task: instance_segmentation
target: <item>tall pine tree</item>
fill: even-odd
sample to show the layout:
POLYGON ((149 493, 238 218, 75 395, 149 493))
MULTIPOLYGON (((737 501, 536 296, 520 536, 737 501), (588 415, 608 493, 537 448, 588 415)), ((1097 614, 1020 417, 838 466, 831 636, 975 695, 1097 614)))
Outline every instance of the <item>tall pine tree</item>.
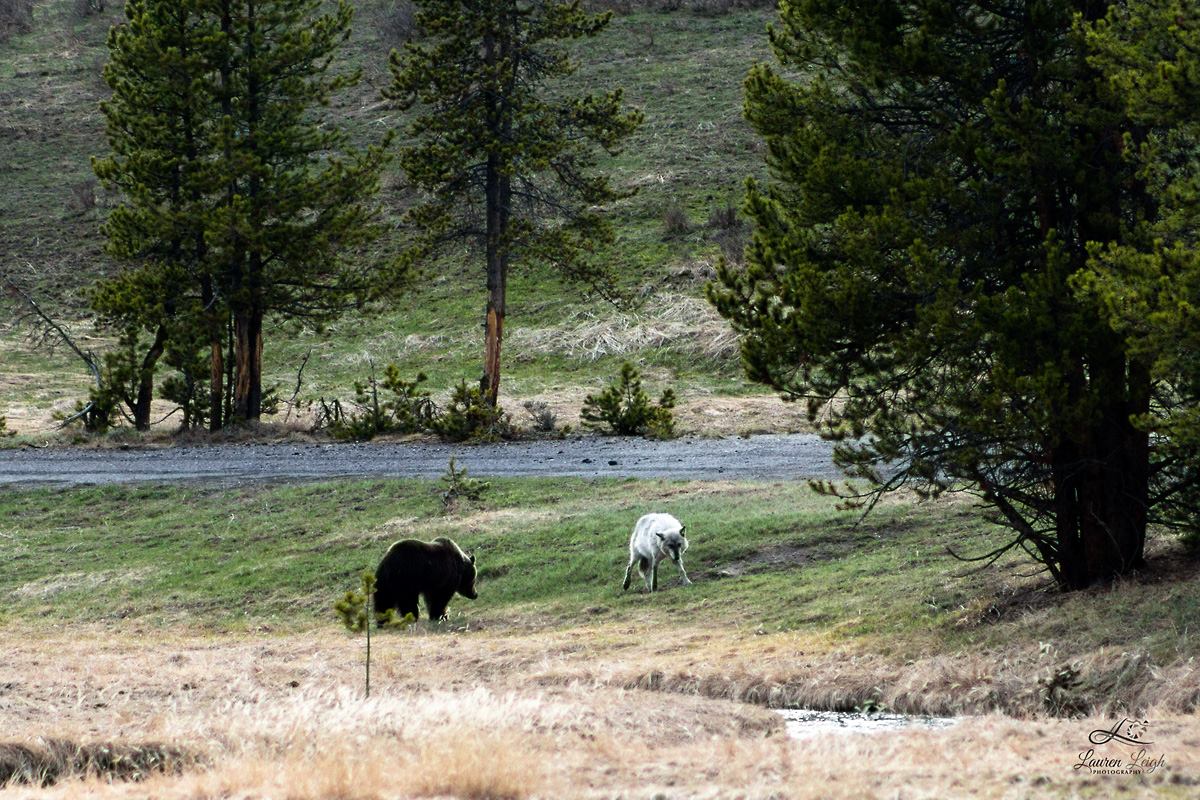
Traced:
POLYGON ((425 36, 391 55, 392 86, 384 93, 405 109, 418 105, 421 111, 409 125, 399 159, 411 182, 429 198, 410 213, 410 221, 422 232, 417 247, 427 253, 446 241, 466 239, 480 244, 484 254, 487 291, 484 372, 480 386, 489 404, 496 406, 500 380, 500 358, 509 267, 514 262, 550 264, 564 276, 604 288, 610 277, 590 255, 612 235, 597 206, 623 196, 596 169, 596 148, 613 154, 643 119, 639 111, 623 109, 621 90, 581 96, 563 95, 557 81, 576 70, 563 45, 568 41, 595 35, 607 25, 611 15, 585 13, 578 1, 562 3, 551 0, 417 0, 416 24, 425 36))
POLYGON ((351 256, 380 232, 377 190, 387 144, 355 150, 327 107, 332 95, 355 84, 359 75, 336 68, 335 54, 350 35, 351 9, 344 1, 326 13, 320 0, 130 0, 127 24, 114 29, 110 39, 112 59, 106 74, 115 96, 104 106, 112 154, 96 161, 96 173, 124 197, 105 225, 110 252, 135 266, 96 288, 95 305, 100 316, 123 333, 123 347, 111 373, 137 385, 131 405, 140 428, 148 424, 153 370, 163 352, 184 376, 171 384, 170 395, 185 398, 190 422, 203 417, 196 404, 197 342, 206 342, 210 371, 207 417, 213 430, 230 421, 257 419, 261 413, 263 325, 267 315, 320 322, 332 318, 399 275, 390 267, 351 256), (225 340, 232 332, 234 368, 226 362, 225 340), (151 339, 143 358, 135 356, 142 332, 151 339))
POLYGON ((105 389, 127 405, 137 429, 149 428, 154 370, 174 331, 191 324, 196 317, 217 315, 211 291, 203 298, 200 283, 207 277, 205 231, 207 204, 214 185, 209 141, 216 121, 216 105, 210 73, 217 42, 215 20, 205 13, 203 0, 130 0, 126 6, 127 23, 111 29, 108 42, 111 57, 104 74, 113 94, 102 106, 111 153, 92 162, 100 180, 123 197, 103 226, 107 251, 127 265, 117 276, 97 284, 91 302, 103 323, 120 331, 126 346, 109 357, 110 374, 123 374, 126 378, 105 389), (144 332, 150 344, 138 346, 144 332))
POLYGON ((877 492, 906 485, 933 492, 966 486, 980 495, 1015 534, 992 558, 1019 546, 1045 565, 1062 587, 1079 588, 1140 566, 1151 504, 1150 478, 1158 447, 1135 421, 1152 403, 1151 358, 1112 327, 1102 302, 1076 290, 1077 277, 1089 270, 1090 248, 1117 245, 1143 251, 1150 246, 1136 221, 1156 214, 1158 204, 1124 151, 1144 139, 1105 73, 1088 59, 1084 30, 1113 4, 1076 0, 894 3, 799 0, 781 5, 781 24, 770 36, 781 67, 757 66, 746 81, 746 115, 767 143, 770 181, 750 184, 746 205, 756 224, 745 271, 724 267, 710 297, 742 333, 744 361, 750 376, 828 413, 828 434, 840 440, 836 459, 853 474, 872 479, 877 492))
POLYGON ((326 14, 322 0, 212 0, 221 30, 221 57, 214 70, 222 118, 215 142, 224 194, 213 215, 209 232, 219 285, 233 317, 235 368, 233 416, 242 422, 260 417, 262 398, 263 323, 268 314, 324 322, 361 301, 379 281, 394 278, 379 267, 348 256, 379 233, 380 208, 376 199, 387 143, 359 150, 349 147, 347 134, 327 108, 332 95, 356 84, 361 74, 338 69, 334 59, 338 49, 351 35, 352 8, 343 0, 326 14))
POLYGON ((1150 408, 1134 422, 1152 434, 1155 447, 1151 475, 1151 521, 1200 537, 1200 255, 1195 246, 1200 233, 1200 6, 1181 0, 1141 0, 1113 5, 1106 17, 1088 28, 1093 63, 1110 77, 1140 136, 1127 136, 1126 156, 1139 168, 1139 178, 1159 202, 1159 213, 1136 220, 1144 241, 1153 241, 1151 248, 1114 243, 1094 245, 1092 268, 1077 281, 1081 289, 1097 298, 1110 313, 1113 323, 1150 364, 1153 383, 1150 408))

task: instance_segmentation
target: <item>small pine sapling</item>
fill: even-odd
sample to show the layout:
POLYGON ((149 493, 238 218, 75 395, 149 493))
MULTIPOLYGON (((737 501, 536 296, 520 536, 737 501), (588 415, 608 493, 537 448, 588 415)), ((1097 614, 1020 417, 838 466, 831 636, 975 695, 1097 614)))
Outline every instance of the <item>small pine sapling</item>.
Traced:
POLYGON ((490 486, 490 482, 469 478, 467 468, 457 468, 455 458, 450 457, 447 471, 440 480, 447 486, 441 495, 444 513, 449 513, 454 510, 461 499, 473 501, 479 501, 490 486))
POLYGON ((628 361, 622 365, 618 382, 610 385, 597 395, 588 395, 585 399, 581 415, 584 426, 594 429, 606 428, 615 435, 644 435, 656 438, 671 438, 674 434, 674 420, 672 410, 677 402, 673 389, 667 388, 656 405, 651 404, 650 398, 643 389, 638 371, 628 361))
POLYGON ((440 415, 432 421, 432 430, 442 438, 451 441, 495 441, 513 436, 514 430, 510 417, 497 405, 490 403, 487 394, 478 386, 469 386, 464 379, 454 390, 450 399, 440 415))
MULTIPOLYGON (((334 609, 344 626, 352 633, 366 633, 365 681, 364 695, 369 698, 370 690, 371 638, 370 620, 376 580, 374 573, 365 569, 361 574, 359 588, 349 590, 334 605, 334 609)), ((377 616, 376 625, 381 628, 405 629, 414 622, 413 614, 407 614, 402 617, 398 616, 394 609, 388 609, 385 614, 377 616)))

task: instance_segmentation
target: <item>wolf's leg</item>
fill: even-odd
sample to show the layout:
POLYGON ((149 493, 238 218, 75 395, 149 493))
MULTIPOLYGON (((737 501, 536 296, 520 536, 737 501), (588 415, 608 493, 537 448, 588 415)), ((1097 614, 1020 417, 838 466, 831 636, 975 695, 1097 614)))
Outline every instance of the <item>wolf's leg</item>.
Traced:
POLYGON ((685 570, 682 556, 676 561, 682 580, 682 585, 689 585, 692 583, 688 577, 685 570))
POLYGON ((631 582, 632 572, 634 566, 639 560, 637 556, 632 556, 626 570, 622 587, 623 591, 628 590, 631 582))
POLYGON ((655 558, 652 562, 651 571, 651 591, 657 591, 659 559, 655 558))

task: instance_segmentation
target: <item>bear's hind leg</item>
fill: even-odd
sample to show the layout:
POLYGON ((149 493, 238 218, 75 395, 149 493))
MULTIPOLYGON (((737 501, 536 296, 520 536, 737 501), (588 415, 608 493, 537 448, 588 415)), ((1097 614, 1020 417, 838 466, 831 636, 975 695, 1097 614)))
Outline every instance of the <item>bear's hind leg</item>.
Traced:
POLYGON ((389 608, 395 608, 395 598, 388 592, 377 589, 374 593, 372 599, 372 607, 377 620, 383 616, 389 608))

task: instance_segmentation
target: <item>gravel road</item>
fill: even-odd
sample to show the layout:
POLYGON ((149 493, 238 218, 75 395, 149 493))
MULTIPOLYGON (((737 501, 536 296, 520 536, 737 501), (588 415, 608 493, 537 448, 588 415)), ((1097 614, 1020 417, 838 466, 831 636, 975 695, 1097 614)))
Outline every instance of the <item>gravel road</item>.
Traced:
POLYGON ((484 477, 550 476, 707 479, 780 479, 835 478, 840 475, 831 461, 832 445, 813 435, 795 434, 726 439, 683 438, 667 441, 595 437, 485 445, 454 445, 430 443, 300 444, 240 444, 152 449, 25 449, 0 451, 0 484, 50 483, 72 485, 150 482, 213 481, 230 484, 268 480, 306 480, 353 476, 372 477, 438 477, 444 473, 451 455, 474 476, 484 477))

